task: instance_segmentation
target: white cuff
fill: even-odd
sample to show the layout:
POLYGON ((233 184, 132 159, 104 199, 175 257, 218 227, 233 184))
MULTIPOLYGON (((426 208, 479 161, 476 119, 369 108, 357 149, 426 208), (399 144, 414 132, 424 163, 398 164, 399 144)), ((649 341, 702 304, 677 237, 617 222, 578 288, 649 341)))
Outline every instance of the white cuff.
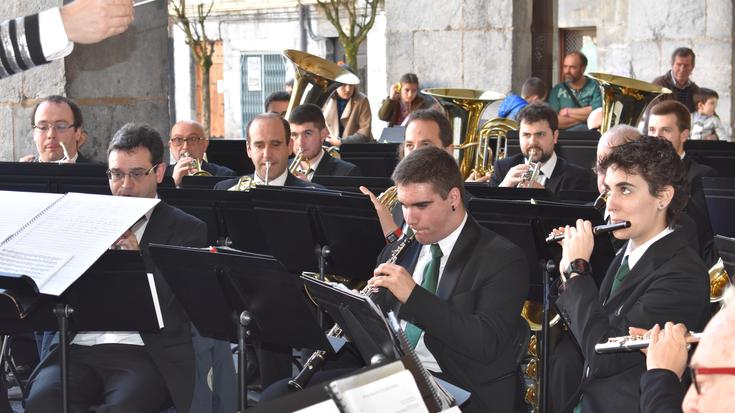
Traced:
POLYGON ((65 31, 59 8, 57 7, 46 10, 39 13, 39 20, 40 40, 45 58, 48 60, 60 59, 70 54, 73 49, 74 44, 70 42, 65 31))

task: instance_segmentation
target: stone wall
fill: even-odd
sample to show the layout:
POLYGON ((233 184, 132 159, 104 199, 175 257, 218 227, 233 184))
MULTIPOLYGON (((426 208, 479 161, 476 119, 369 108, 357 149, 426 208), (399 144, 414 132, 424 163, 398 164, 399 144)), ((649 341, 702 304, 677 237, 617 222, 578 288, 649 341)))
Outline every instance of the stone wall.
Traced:
MULTIPOLYGON (((35 146, 32 140, 30 114, 39 98, 53 94, 67 95, 80 104, 89 138, 80 152, 100 162, 106 161, 106 148, 113 133, 127 121, 148 122, 163 134, 167 134, 170 125, 168 103, 168 54, 167 13, 165 2, 155 2, 137 8, 135 22, 123 35, 92 45, 75 45, 74 51, 64 59, 0 81, 0 152, 0 161, 16 160, 24 155, 35 152, 35 146)), ((31 13, 58 5, 58 0, 15 0, 0 3, 0 18, 9 18, 31 13)))

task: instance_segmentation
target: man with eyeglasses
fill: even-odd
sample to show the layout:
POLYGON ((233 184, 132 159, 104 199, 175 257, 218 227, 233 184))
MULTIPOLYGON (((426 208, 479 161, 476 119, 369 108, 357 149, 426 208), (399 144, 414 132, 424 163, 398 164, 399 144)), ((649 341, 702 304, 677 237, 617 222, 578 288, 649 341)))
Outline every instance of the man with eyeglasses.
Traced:
POLYGON ((689 368, 691 383, 685 397, 683 385, 686 379, 688 349, 686 339, 687 329, 685 325, 668 322, 662 330, 658 325, 648 332, 651 338, 651 343, 648 347, 646 361, 648 369, 641 379, 641 401, 640 408, 642 413, 685 412, 721 412, 730 411, 735 405, 735 353, 732 348, 732 344, 735 339, 735 291, 731 287, 725 294, 723 307, 710 321, 704 330, 697 348, 692 357, 689 368))
POLYGON ((20 162, 54 162, 77 163, 87 163, 92 162, 79 152, 79 148, 86 140, 87 136, 82 127, 83 123, 82 113, 75 101, 63 96, 53 95, 43 99, 35 106, 31 115, 32 132, 38 155, 27 155, 21 158, 20 162))
MULTIPOLYGON (((127 232, 115 243, 114 247, 129 250, 140 250, 149 272, 153 273, 165 325, 161 333, 149 334, 134 332, 79 332, 72 339, 70 348, 69 389, 72 411, 113 411, 158 412, 172 403, 178 412, 205 411, 196 401, 207 384, 197 382, 196 377, 206 377, 211 366, 200 366, 195 357, 216 344, 193 333, 189 319, 165 280, 155 268, 148 251, 148 244, 153 243, 192 247, 206 246, 206 223, 160 201, 142 220, 142 224, 127 232)), ((161 135, 148 125, 128 123, 115 133, 108 148, 108 175, 111 192, 115 196, 129 196, 147 198, 157 198, 157 185, 164 178, 163 147, 161 135)), ((59 386, 59 366, 56 351, 52 348, 31 377, 26 413, 58 411, 61 404, 59 386)), ((229 359, 230 375, 234 387, 234 367, 229 359)), ((224 354, 228 354, 229 346, 225 343, 224 354)))
POLYGON ((235 172, 229 168, 212 163, 204 160, 206 151, 209 144, 209 139, 205 134, 203 125, 197 122, 188 120, 184 120, 176 123, 171 130, 169 142, 169 151, 176 162, 166 168, 165 176, 172 176, 177 187, 181 186, 183 177, 197 172, 196 162, 199 161, 202 170, 207 172, 214 176, 234 176, 235 172))

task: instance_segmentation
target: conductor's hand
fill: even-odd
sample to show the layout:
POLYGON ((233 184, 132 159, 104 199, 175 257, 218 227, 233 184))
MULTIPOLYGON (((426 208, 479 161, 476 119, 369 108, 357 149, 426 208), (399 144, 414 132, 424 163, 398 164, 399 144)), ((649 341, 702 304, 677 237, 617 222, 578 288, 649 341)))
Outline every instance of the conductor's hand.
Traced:
POLYGON ((589 262, 594 246, 594 236, 592 232, 592 225, 590 221, 578 219, 575 226, 568 226, 564 227, 564 231, 565 237, 561 244, 563 250, 560 265, 560 270, 565 271, 571 262, 577 259, 583 259, 589 262))
POLYGON ((686 335, 688 330, 684 324, 675 324, 671 322, 667 322, 662 332, 658 324, 650 331, 651 342, 648 348, 646 361, 647 369, 666 369, 675 373, 680 381, 686 368, 688 355, 687 348, 686 335))
POLYGON ((416 285, 411 275, 401 265, 382 263, 374 271, 374 277, 368 280, 368 284, 374 287, 385 287, 404 305, 416 285))
POLYGON ((113 244, 112 249, 127 250, 141 250, 137 239, 134 233, 128 230, 113 244))
POLYGON ((89 44, 95 43, 124 32, 133 21, 134 15, 133 0, 76 0, 61 8, 61 16, 68 39, 76 43, 89 44))

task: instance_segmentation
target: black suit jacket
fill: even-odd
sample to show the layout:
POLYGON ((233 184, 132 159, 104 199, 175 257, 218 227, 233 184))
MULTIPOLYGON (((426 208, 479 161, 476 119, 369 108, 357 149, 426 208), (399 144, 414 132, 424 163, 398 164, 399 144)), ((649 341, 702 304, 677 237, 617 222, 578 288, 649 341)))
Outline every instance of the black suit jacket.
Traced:
MULTIPOLYGON (((630 272, 621 286, 615 294, 607 298, 615 275, 622 261, 624 248, 613 261, 599 289, 591 277, 581 276, 569 280, 564 291, 556 301, 556 305, 574 337, 579 345, 585 366, 582 387, 582 411, 593 412, 636 412, 639 405, 639 381, 645 369, 645 356, 638 352, 599 355, 594 352, 595 344, 606 341, 610 337, 627 335, 630 326, 650 329, 657 323, 662 326, 668 321, 683 323, 690 329, 697 331, 703 328, 708 317, 709 305, 709 286, 707 270, 696 252, 689 247, 684 235, 677 230, 651 245, 630 272)), ((567 405, 573 408, 579 398, 577 393, 567 405)), ((568 365, 576 365, 579 360, 569 360, 568 365)), ((554 394, 554 382, 549 390, 554 394)), ((577 371, 579 378, 584 372, 577 371)))
POLYGON ((357 166, 349 162, 335 158, 325 153, 314 172, 314 175, 325 176, 361 176, 361 171, 357 166))
MULTIPOLYGON (((325 189, 322 185, 315 183, 308 182, 297 178, 290 173, 288 173, 284 186, 292 187, 325 189)), ((213 189, 216 190, 227 190, 233 186, 238 182, 239 178, 234 178, 221 181, 216 184, 213 189)), ((252 178, 253 174, 247 175, 252 178)))
POLYGON ((698 241, 700 246, 699 253, 706 265, 710 267, 717 261, 719 255, 714 244, 714 233, 712 229, 708 211, 706 204, 701 178, 705 176, 717 176, 715 170, 708 166, 696 162, 689 156, 684 156, 683 161, 687 169, 687 180, 690 186, 690 195, 689 200, 685 208, 686 212, 696 224, 698 241))
MULTIPOLYGON (((551 176, 546 178, 545 188, 556 195, 561 191, 565 190, 584 191, 596 191, 596 181, 592 171, 567 161, 562 158, 557 156, 557 161, 551 176)), ((520 153, 511 157, 502 159, 494 163, 494 171, 490 181, 490 185, 496 187, 500 185, 510 168, 520 164, 524 163, 524 156, 520 153)))
MULTIPOLYGON (((235 172, 231 169, 227 167, 212 163, 204 161, 201 165, 201 169, 209 173, 213 176, 235 176, 235 172)), ((176 164, 167 165, 165 176, 173 176, 173 172, 176 164)))
MULTIPOLYGON (((375 298, 383 310, 398 309, 398 316, 423 328, 425 344, 437 361, 447 380, 472 392, 469 406, 464 412, 512 412, 516 388, 517 355, 522 350, 525 355, 525 344, 519 344, 525 337, 528 327, 519 314, 528 289, 529 276, 525 256, 518 247, 499 235, 481 226, 470 215, 447 261, 435 295, 417 285, 403 306, 391 295, 384 292, 375 298)), ((416 247, 399 263, 413 273, 421 244, 415 243, 416 247)), ((381 252, 380 260, 385 261, 398 243, 394 241, 381 252)))
POLYGON ((640 382, 641 399, 640 402, 640 411, 643 413, 681 413, 684 395, 686 391, 674 372, 664 369, 652 369, 645 372, 642 376, 640 382))

